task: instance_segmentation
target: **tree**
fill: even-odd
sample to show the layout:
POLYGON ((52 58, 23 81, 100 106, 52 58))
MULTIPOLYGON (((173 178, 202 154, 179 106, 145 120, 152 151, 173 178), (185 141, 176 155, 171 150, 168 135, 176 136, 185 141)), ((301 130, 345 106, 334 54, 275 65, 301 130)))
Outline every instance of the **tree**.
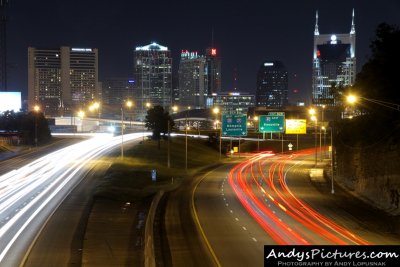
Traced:
POLYGON ((174 121, 171 118, 168 111, 164 111, 164 107, 157 105, 147 111, 147 114, 145 120, 145 125, 147 129, 151 129, 152 131, 152 139, 158 141, 158 148, 160 148, 160 144, 161 134, 163 134, 165 139, 166 138, 168 131, 168 123, 171 130, 174 125, 174 121))
POLYGON ((43 114, 44 113, 39 113, 31 112, 27 113, 10 111, 6 111, 0 117, 0 129, 5 131, 12 132, 18 132, 22 138, 24 143, 31 145, 35 144, 35 132, 37 133, 38 143, 46 143, 51 139, 51 135, 47 121, 43 114))
MULTIPOLYGON (((362 68, 361 72, 357 75, 354 90, 358 91, 356 93, 366 98, 400 104, 400 95, 398 92, 398 65, 400 61, 400 29, 395 25, 390 25, 383 23, 377 27, 375 39, 371 42, 370 46, 372 54, 366 64, 362 68)), ((372 104, 366 107, 371 112, 377 112, 382 107, 372 104)))

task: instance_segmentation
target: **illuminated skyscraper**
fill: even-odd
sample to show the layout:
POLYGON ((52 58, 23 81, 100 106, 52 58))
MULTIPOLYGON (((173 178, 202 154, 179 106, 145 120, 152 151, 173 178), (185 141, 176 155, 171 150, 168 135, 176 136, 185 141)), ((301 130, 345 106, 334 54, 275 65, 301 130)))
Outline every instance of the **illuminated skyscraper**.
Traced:
POLYGON ((98 53, 97 49, 87 48, 76 48, 64 47, 52 49, 41 49, 30 47, 28 49, 28 109, 32 109, 35 104, 39 104, 46 115, 53 116, 73 114, 79 108, 84 108, 93 101, 101 99, 98 84, 98 53))
POLYGON ((208 85, 207 88, 208 92, 207 93, 207 104, 206 102, 207 107, 212 107, 213 105, 213 100, 212 96, 221 92, 221 59, 218 55, 217 49, 215 48, 208 48, 206 51, 206 69, 208 85))
POLYGON ((134 54, 134 75, 136 82, 137 89, 141 92, 141 98, 135 102, 139 104, 137 108, 141 110, 142 117, 144 117, 146 113, 146 103, 150 103, 152 106, 159 105, 168 111, 171 105, 172 91, 172 59, 170 50, 166 47, 153 42, 152 44, 140 47, 136 47, 134 54))
POLYGON ((354 11, 353 9, 351 29, 349 34, 320 34, 318 27, 318 11, 316 14, 316 22, 314 34, 313 68, 312 81, 312 102, 316 105, 335 105, 333 96, 330 91, 332 84, 339 86, 346 86, 354 84, 356 72, 356 65, 355 48, 356 36, 354 20, 354 11))
POLYGON ((206 99, 208 91, 208 87, 206 58, 197 54, 197 52, 190 52, 186 50, 182 50, 178 73, 179 75, 179 105, 183 107, 188 107, 200 109, 201 108, 205 108, 206 103, 206 99))
POLYGON ((212 94, 219 93, 221 90, 221 59, 218 55, 217 50, 216 48, 210 48, 206 50, 207 71, 208 81, 208 95, 211 96, 212 94))
POLYGON ((288 102, 288 72, 282 62, 278 61, 266 61, 261 65, 257 75, 256 102, 256 107, 285 107, 288 102))

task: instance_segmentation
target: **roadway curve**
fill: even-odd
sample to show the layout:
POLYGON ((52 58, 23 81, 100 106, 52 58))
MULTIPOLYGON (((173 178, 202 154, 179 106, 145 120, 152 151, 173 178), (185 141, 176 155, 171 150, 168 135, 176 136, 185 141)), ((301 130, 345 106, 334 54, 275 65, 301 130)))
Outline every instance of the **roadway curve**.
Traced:
POLYGON ((382 219, 382 214, 358 202, 337 187, 334 195, 329 194, 330 184, 321 185, 326 190, 317 189, 308 177, 309 170, 314 164, 314 149, 291 154, 275 155, 271 153, 261 153, 245 160, 231 168, 225 166, 204 176, 202 180, 195 189, 193 199, 195 217, 198 221, 198 226, 208 247, 212 254, 216 265, 225 266, 263 266, 263 245, 272 244, 342 244, 398 244, 399 240, 398 236, 382 232, 378 221, 382 219))

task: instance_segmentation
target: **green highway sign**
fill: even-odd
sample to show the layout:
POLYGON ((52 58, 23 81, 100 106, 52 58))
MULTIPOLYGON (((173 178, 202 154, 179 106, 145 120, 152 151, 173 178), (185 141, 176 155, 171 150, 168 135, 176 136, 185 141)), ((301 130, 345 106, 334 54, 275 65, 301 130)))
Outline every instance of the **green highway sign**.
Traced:
POLYGON ((283 132, 284 130, 284 121, 285 119, 284 112, 279 112, 279 114, 275 115, 263 115, 259 116, 259 131, 262 132, 283 132))
POLYGON ((247 119, 246 115, 240 114, 222 114, 222 136, 246 136, 247 134, 247 119))

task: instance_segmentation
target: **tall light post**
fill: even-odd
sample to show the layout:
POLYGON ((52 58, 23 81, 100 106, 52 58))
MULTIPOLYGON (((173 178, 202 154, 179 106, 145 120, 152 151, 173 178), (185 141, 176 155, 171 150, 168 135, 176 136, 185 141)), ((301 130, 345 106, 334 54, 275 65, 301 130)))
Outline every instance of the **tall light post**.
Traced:
POLYGON ((331 194, 333 194, 335 193, 334 188, 334 157, 333 139, 333 137, 334 125, 332 125, 331 130, 331 194))
MULTIPOLYGON (((130 112, 130 111, 133 105, 133 102, 130 100, 129 99, 126 103, 126 107, 128 108, 130 113, 132 112, 130 112)), ((130 129, 132 126, 132 119, 131 114, 130 114, 129 119, 130 117, 130 129)))
POLYGON ((315 164, 317 164, 317 152, 318 154, 317 149, 317 118, 315 114, 316 114, 316 113, 315 109, 311 108, 309 111, 309 113, 311 116, 311 120, 314 121, 314 125, 315 139, 315 164))
MULTIPOLYGON (((124 142, 123 138, 124 132, 124 104, 122 104, 121 109, 121 158, 123 161, 124 157, 124 142)), ((133 106, 133 102, 129 100, 128 99, 125 103, 126 106, 130 108, 131 107, 133 106)))
POLYGON ((188 136, 187 131, 190 129, 188 125, 186 123, 185 130, 185 171, 187 171, 188 155, 188 144, 187 140, 188 136))
POLYGON ((37 105, 35 105, 33 109, 34 111, 34 116, 35 132, 35 139, 34 141, 36 148, 38 143, 37 128, 38 128, 37 121, 37 115, 40 110, 40 107, 37 105))
MULTIPOLYGON (((326 144, 326 130, 327 130, 325 126, 321 126, 321 130, 325 131, 324 132, 324 138, 323 145, 324 149, 323 158, 326 158, 326 148, 325 150, 326 144)), ((322 156, 321 157, 321 162, 322 160, 322 156)), ((322 154, 322 152, 320 153, 322 154)), ((321 135, 321 132, 320 133, 321 135)))
MULTIPOLYGON (((143 137, 142 141, 144 142, 145 130, 145 122, 143 122, 143 132, 142 139, 143 137)), ((146 110, 149 110, 151 106, 151 103, 150 102, 146 102, 145 107, 146 105, 146 110)))
MULTIPOLYGON (((221 159, 222 149, 222 142, 221 137, 222 139, 222 127, 219 128, 221 128, 220 130, 219 141, 219 159, 221 159)), ((216 130, 218 126, 218 114, 220 114, 220 109, 218 107, 214 107, 213 109, 213 113, 216 114, 217 119, 216 120, 216 130)), ((221 126, 222 126, 222 122, 221 121, 221 126)))
POLYGON ((260 149, 260 146, 258 130, 258 124, 259 118, 258 116, 254 116, 254 124, 256 125, 254 125, 257 136, 257 151, 261 150, 260 149))
MULTIPOLYGON (((167 124, 168 130, 168 135, 167 152, 167 167, 170 168, 170 129, 171 131, 170 126, 170 122, 168 119, 168 126, 167 124)), ((174 105, 172 108, 174 114, 175 113, 178 111, 178 106, 174 105)))

